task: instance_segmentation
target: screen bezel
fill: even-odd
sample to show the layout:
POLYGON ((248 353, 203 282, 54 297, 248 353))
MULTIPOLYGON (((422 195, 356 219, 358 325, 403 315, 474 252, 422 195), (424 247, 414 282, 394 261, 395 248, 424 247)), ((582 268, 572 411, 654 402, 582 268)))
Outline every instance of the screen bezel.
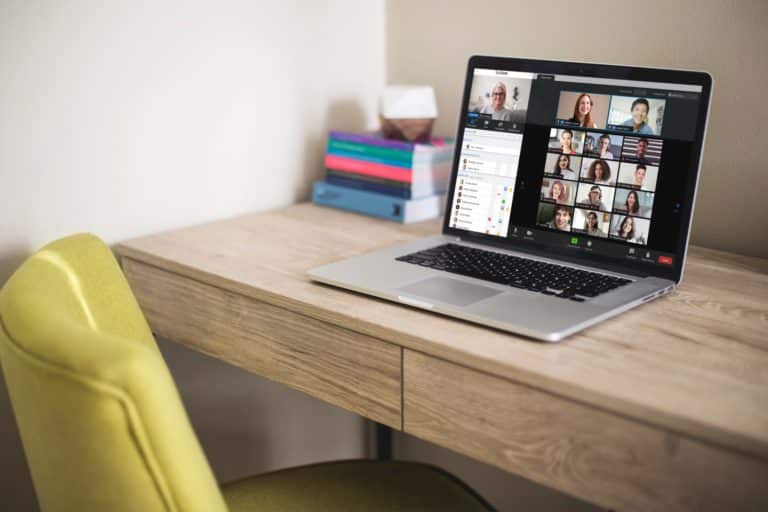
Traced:
POLYGON ((601 78, 672 83, 677 84, 698 85, 702 88, 692 153, 681 208, 679 234, 673 265, 667 267, 659 265, 618 259, 595 253, 574 252, 567 247, 559 247, 506 237, 502 237, 449 227, 451 208, 447 206, 444 214, 442 234, 454 236, 467 241, 551 257, 607 270, 641 276, 654 276, 679 282, 682 276, 698 180, 712 86, 712 76, 705 72, 599 64, 483 56, 472 56, 468 63, 457 132, 453 165, 446 205, 453 204, 466 119, 466 112, 475 69, 480 68, 554 75, 578 75, 601 78))

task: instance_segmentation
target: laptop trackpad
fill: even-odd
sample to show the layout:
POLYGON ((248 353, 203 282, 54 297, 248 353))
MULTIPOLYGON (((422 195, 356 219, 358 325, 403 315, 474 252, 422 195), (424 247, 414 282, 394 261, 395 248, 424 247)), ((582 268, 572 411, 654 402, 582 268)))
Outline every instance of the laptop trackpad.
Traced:
POLYGON ((433 277, 417 282, 401 288, 398 290, 409 295, 438 301, 458 306, 465 306, 473 303, 493 296, 504 292, 503 291, 454 279, 442 277, 433 277))

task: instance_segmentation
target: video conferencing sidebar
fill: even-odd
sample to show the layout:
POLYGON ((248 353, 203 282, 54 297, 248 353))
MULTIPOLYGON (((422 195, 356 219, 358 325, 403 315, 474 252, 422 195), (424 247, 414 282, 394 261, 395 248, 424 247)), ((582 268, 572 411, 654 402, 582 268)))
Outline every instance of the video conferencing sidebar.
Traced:
POLYGON ((681 214, 698 113, 699 91, 696 87, 522 73, 477 69, 470 92, 449 223, 451 228, 557 246, 661 265, 673 265, 681 231, 681 214))

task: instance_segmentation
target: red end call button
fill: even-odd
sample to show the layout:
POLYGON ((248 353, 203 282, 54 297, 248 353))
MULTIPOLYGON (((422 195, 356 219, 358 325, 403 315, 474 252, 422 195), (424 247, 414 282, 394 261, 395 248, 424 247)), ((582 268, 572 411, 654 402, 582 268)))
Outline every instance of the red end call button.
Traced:
POLYGON ((659 256, 657 260, 659 264, 668 265, 672 265, 673 260, 672 257, 668 256, 659 256))

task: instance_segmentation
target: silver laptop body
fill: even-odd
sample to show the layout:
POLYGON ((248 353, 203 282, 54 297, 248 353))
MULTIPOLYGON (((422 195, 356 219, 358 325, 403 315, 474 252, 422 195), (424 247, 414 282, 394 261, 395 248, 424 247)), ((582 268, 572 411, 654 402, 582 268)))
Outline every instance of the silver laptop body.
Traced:
POLYGON ((417 240, 312 269, 308 275, 316 281, 541 340, 554 342, 634 307, 673 291, 682 278, 711 92, 711 76, 697 72, 475 56, 469 62, 452 175, 443 222, 443 234, 417 240), (564 267, 624 279, 627 283, 595 296, 563 295, 558 285, 527 289, 397 260, 447 243, 564 267), (474 189, 503 190, 510 194, 499 210, 491 200, 487 222, 485 205, 474 189), (578 160, 580 165, 571 175, 548 164, 563 161, 562 154, 571 154, 569 168, 578 160), (613 181, 601 179, 598 159, 612 172, 613 181), (589 106, 579 107, 585 94, 589 96, 589 106), (590 122, 583 112, 595 113, 590 122), (628 199, 632 194, 641 208, 628 199), (506 95, 506 104, 496 99, 506 95))

